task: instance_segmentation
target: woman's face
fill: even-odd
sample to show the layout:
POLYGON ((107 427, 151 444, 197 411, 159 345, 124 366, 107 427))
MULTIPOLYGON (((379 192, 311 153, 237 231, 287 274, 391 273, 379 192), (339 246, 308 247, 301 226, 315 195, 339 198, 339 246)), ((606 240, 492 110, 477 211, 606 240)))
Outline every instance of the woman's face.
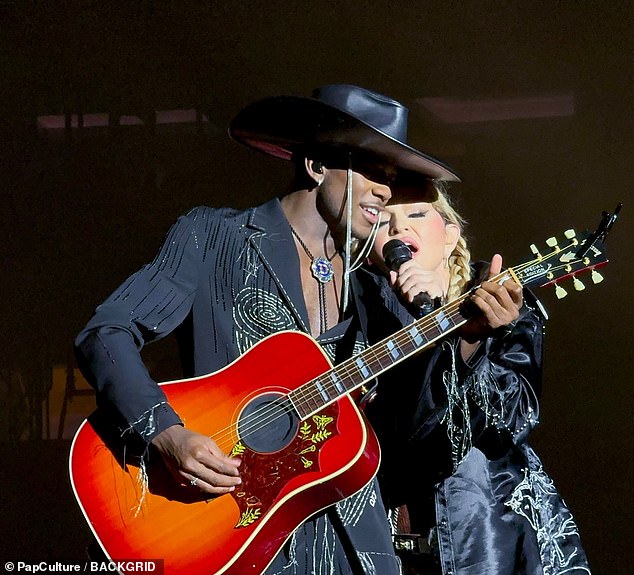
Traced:
POLYGON ((374 263, 386 271, 382 253, 383 247, 389 240, 398 239, 408 245, 416 262, 426 271, 442 273, 445 266, 445 261, 452 253, 460 237, 460 229, 456 224, 447 223, 431 203, 420 202, 403 204, 387 205, 381 215, 381 222, 371 257, 374 263))

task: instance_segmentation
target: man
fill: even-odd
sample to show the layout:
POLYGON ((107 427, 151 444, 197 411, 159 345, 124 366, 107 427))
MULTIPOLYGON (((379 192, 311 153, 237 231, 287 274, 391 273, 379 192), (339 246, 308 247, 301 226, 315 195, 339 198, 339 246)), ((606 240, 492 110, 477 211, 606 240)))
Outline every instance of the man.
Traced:
MULTIPOLYGON (((155 260, 128 279, 103 303, 75 341, 82 372, 97 389, 99 404, 110 411, 123 432, 140 439, 159 452, 176 481, 213 498, 238 489, 241 483, 240 459, 228 456, 211 438, 185 426, 144 366, 139 351, 146 344, 178 329, 187 375, 201 375, 222 369, 266 336, 287 329, 302 330, 317 338, 334 362, 349 356, 365 342, 357 321, 360 311, 351 280, 353 255, 369 250, 381 213, 401 179, 458 180, 454 173, 439 161, 406 145, 407 109, 392 99, 354 86, 334 85, 318 89, 311 98, 288 97, 270 98, 249 105, 234 118, 229 132, 239 142, 274 156, 295 161, 296 173, 289 193, 247 211, 198 207, 175 223, 155 260)), ((300 526, 267 567, 267 574, 348 573, 395 574, 399 572, 385 514, 373 480, 356 494, 316 514, 300 526)))

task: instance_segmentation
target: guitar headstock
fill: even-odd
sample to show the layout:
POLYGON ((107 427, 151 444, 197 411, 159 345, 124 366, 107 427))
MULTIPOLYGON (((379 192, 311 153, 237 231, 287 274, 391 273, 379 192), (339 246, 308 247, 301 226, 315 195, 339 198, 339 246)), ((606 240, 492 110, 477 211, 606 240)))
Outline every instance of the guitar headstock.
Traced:
POLYGON ((530 247, 535 259, 512 269, 522 285, 529 287, 534 286, 542 287, 551 285, 555 285, 556 296, 560 299, 566 296, 567 292, 559 283, 567 279, 572 279, 572 284, 575 290, 580 291, 584 290, 585 286, 577 276, 585 272, 591 272, 591 281, 596 284, 603 281, 603 276, 596 270, 608 263, 605 245, 605 239, 615 221, 623 204, 619 204, 612 215, 604 211, 602 221, 594 232, 583 232, 578 237, 574 230, 570 229, 564 232, 561 243, 555 236, 545 240, 546 247, 541 251, 534 243, 530 247))

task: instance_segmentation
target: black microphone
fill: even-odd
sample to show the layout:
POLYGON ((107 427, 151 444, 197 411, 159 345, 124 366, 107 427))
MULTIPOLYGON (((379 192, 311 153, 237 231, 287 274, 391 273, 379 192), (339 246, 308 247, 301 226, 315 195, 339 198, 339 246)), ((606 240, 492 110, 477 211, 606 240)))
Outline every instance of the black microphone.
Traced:
MULTIPOLYGON (((402 264, 412 259, 412 253, 409 247, 402 241, 397 239, 393 239, 384 244, 382 251, 383 258, 386 265, 391 271, 397 272, 402 264)), ((431 297, 426 292, 421 292, 414 297, 412 304, 423 316, 434 310, 435 304, 431 297)))

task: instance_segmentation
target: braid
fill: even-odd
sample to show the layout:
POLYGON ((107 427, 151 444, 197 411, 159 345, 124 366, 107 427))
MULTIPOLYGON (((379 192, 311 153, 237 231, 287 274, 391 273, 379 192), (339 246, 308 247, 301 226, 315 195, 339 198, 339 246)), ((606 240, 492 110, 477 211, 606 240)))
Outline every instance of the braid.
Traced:
POLYGON ((439 212, 445 221, 458 226, 461 232, 460 237, 454 250, 448 259, 447 265, 449 269, 450 277, 447 295, 447 300, 451 301, 462 295, 471 279, 470 254, 467 243, 463 233, 466 222, 456 211, 451 204, 442 182, 434 182, 438 195, 437 199, 432 203, 433 207, 439 212))
POLYGON ((453 252, 449 258, 448 265, 450 272, 450 278, 447 296, 447 300, 451 301, 457 298, 464 293, 466 287, 471 280, 470 253, 465 239, 461 236, 453 252))

